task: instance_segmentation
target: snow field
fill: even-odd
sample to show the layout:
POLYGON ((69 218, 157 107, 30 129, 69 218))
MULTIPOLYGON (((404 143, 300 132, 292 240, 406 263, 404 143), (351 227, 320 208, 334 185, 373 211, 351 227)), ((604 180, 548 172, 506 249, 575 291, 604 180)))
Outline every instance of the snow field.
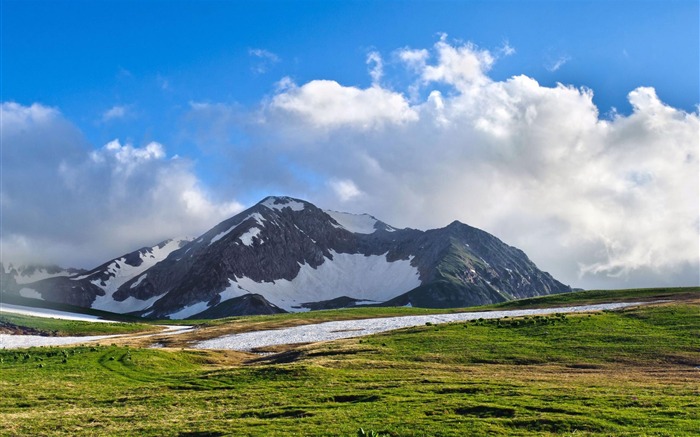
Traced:
POLYGON ((323 301, 345 296, 362 300, 385 301, 420 285, 419 271, 411 265, 411 259, 388 262, 385 255, 342 254, 331 251, 334 260, 328 259, 315 269, 309 265, 303 263, 297 276, 290 281, 282 279, 271 282, 256 282, 246 277, 240 278, 236 277, 235 280, 244 291, 264 296, 270 302, 288 311, 300 311, 299 307, 302 303, 323 301))
POLYGON ((103 339, 118 337, 118 335, 88 336, 78 337, 51 337, 27 335, 16 335, 0 334, 0 349, 10 349, 34 347, 45 346, 55 346, 75 344, 80 344, 103 339))
POLYGON ((366 234, 371 234, 376 231, 375 226, 378 220, 367 214, 353 214, 327 210, 323 211, 333 218, 343 228, 353 233, 366 234))
POLYGON ((626 302, 605 304, 539 309, 495 311, 395 317, 329 322, 299 326, 276 330, 259 331, 225 336, 196 343, 193 347, 203 349, 227 349, 245 351, 257 348, 285 344, 292 344, 316 342, 363 336, 409 327, 424 325, 429 322, 435 324, 482 319, 494 319, 506 317, 515 317, 552 314, 557 313, 574 313, 617 309, 645 304, 641 302, 626 302))

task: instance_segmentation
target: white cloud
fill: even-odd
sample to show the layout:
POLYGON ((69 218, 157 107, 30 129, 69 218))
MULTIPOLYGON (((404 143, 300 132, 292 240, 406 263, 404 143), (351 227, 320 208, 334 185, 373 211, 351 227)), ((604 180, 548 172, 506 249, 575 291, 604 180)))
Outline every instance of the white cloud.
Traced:
POLYGON ((421 71, 424 67, 430 55, 428 49, 416 49, 404 48, 398 52, 399 58, 408 65, 408 66, 417 71, 421 71))
POLYGON ((510 42, 506 40, 501 47, 498 51, 500 55, 505 56, 510 56, 515 54, 517 50, 508 43, 510 42))
POLYGON ((267 72, 273 65, 278 63, 280 60, 279 56, 267 50, 258 48, 253 48, 248 51, 249 55, 256 60, 252 67, 252 71, 257 74, 263 74, 267 72))
POLYGON ((399 124, 417 119, 417 115, 403 95, 375 86, 365 89, 343 86, 334 81, 322 80, 315 80, 298 87, 287 83, 287 88, 273 97, 268 107, 268 115, 272 121, 285 124, 289 127, 296 128, 305 125, 324 130, 341 128, 350 126, 363 130, 378 128, 386 124, 399 124))
POLYGON ((181 159, 168 159, 165 147, 155 141, 140 147, 114 140, 97 150, 92 150, 78 130, 55 109, 36 104, 28 107, 14 103, 2 103, 3 182, 0 199, 4 222, 0 234, 3 260, 19 262, 28 261, 50 262, 68 266, 92 267, 112 257, 167 238, 186 235, 196 235, 243 208, 239 203, 215 201, 194 174, 191 162, 181 159))
POLYGON ((551 72, 555 72, 557 71, 563 66, 570 61, 571 61, 571 57, 567 55, 562 55, 556 59, 548 62, 545 66, 546 69, 551 72))
POLYGON ((106 122, 117 119, 121 119, 127 116, 128 110, 126 106, 120 105, 116 105, 111 108, 105 111, 102 115, 102 122, 106 122))
POLYGON ((445 35, 435 44, 438 60, 436 64, 424 66, 421 72, 422 79, 425 83, 440 82, 453 86, 459 90, 464 91, 473 84, 479 85, 488 80, 485 73, 489 71, 494 61, 493 55, 488 50, 482 50, 470 43, 460 46, 452 46, 446 40, 445 35))
POLYGON ((369 73, 372 80, 372 85, 378 86, 383 76, 383 61, 381 56, 377 51, 373 51, 368 54, 366 63, 371 67, 369 73))
MULTIPOLYGON (((528 76, 516 76, 504 81, 494 81, 486 75, 496 59, 492 54, 471 44, 451 45, 444 37, 430 50, 405 48, 397 53, 429 96, 420 101, 408 101, 402 94, 376 85, 367 89, 344 86, 333 81, 313 81, 279 90, 259 113, 265 123, 248 125, 262 154, 279 157, 285 168, 299 168, 313 199, 324 206, 368 212, 398 226, 438 227, 457 219, 484 229, 525 250, 542 268, 574 286, 598 287, 698 283, 699 201, 698 178, 699 114, 680 111, 661 102, 652 88, 638 88, 628 94, 634 113, 601 119, 590 89, 560 85, 549 89, 528 76), (326 180, 325 189, 314 185, 319 178, 326 180), (449 85, 446 93, 434 87, 449 85), (340 181, 352 181, 352 185, 343 186, 340 181)), ((268 183, 284 172, 268 159, 262 171, 268 183)))
POLYGON ((338 197, 341 202, 345 202, 354 199, 363 194, 357 187, 355 183, 351 180, 347 179, 339 180, 335 179, 331 179, 329 183, 331 187, 338 197))

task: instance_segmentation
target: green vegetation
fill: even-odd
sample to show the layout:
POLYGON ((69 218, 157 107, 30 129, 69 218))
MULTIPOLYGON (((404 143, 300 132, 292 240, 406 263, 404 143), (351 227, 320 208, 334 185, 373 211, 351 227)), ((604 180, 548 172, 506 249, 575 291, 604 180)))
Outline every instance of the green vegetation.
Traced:
MULTIPOLYGON (((105 346, 31 349, 0 351, 0 435, 209 435, 379 435, 383 436, 546 435, 696 435, 700 418, 700 297, 695 291, 680 301, 621 311, 574 315, 559 315, 414 327, 380 335, 292 348, 276 355, 262 356, 233 352, 105 346)), ((639 294, 628 292, 624 298, 639 298, 639 294)))
POLYGON ((129 323, 105 323, 82 321, 76 321, 48 318, 28 316, 17 314, 4 312, 0 314, 0 327, 10 328, 13 330, 26 331, 30 334, 39 334, 57 336, 109 335, 114 334, 126 334, 140 332, 156 332, 160 329, 149 324, 129 323))
POLYGON ((485 307, 489 309, 500 309, 539 308, 558 306, 579 305, 613 302, 630 301, 641 301, 675 299, 696 298, 700 297, 700 287, 679 287, 677 288, 654 288, 610 290, 590 290, 544 296, 510 301, 485 307))

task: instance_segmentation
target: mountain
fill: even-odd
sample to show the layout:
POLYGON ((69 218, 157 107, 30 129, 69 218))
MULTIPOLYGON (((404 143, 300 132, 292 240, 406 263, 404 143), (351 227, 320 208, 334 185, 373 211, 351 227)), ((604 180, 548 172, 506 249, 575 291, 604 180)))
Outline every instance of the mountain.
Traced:
POLYGON ((9 268, 5 275, 5 284, 3 289, 13 291, 21 296, 61 303, 67 303, 80 306, 121 313, 137 311, 148 306, 148 302, 132 301, 121 302, 116 305, 111 296, 121 285, 164 259, 173 251, 183 246, 191 240, 181 238, 164 241, 152 247, 145 247, 109 261, 89 271, 76 269, 44 268, 31 267, 19 269, 9 268), (37 279, 33 281, 28 280, 29 276, 37 279))
POLYGON ((368 215, 323 210, 306 201, 285 197, 268 197, 247 210, 222 222, 192 241, 167 242, 154 248, 144 248, 79 275, 51 278, 24 285, 44 298, 122 313, 132 312, 150 318, 199 318, 309 310, 372 304, 432 307, 458 307, 484 304, 572 290, 537 268, 521 250, 507 245, 488 233, 456 221, 444 228, 425 231, 395 228, 368 215))
POLYGON ((0 290, 12 289, 17 291, 21 296, 31 298, 42 298, 34 290, 24 287, 24 284, 28 284, 48 278, 65 277, 83 273, 86 270, 70 268, 64 268, 54 265, 26 265, 14 266, 10 263, 6 269, 0 262, 0 290))

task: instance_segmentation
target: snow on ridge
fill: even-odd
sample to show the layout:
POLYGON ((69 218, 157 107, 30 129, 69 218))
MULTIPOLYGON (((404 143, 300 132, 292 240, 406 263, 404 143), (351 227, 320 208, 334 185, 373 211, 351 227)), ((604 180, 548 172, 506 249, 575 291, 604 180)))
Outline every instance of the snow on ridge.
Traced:
POLYGON ((373 234, 376 230, 375 226, 378 222, 378 220, 367 214, 353 214, 328 210, 323 211, 333 218, 337 223, 350 232, 362 234, 373 234))
POLYGON ((214 243, 218 241, 225 236, 235 229, 240 223, 237 224, 232 226, 227 230, 220 233, 214 236, 210 241, 208 245, 210 246, 214 243))
MULTIPOLYGON (((259 226, 264 226, 263 222, 267 220, 259 213, 255 212, 255 213, 250 214, 243 219, 238 222, 227 230, 216 235, 211 239, 208 245, 211 246, 211 245, 227 235, 232 231, 239 226, 248 219, 253 218, 259 226)), ((199 242, 202 238, 197 241, 199 242)))
POLYGON ((62 269, 58 272, 54 273, 49 273, 46 268, 41 267, 35 269, 31 275, 27 275, 19 273, 14 276, 15 282, 20 285, 30 283, 49 278, 66 276, 70 276, 74 273, 62 269))
POLYGON ((152 248, 150 254, 146 255, 153 259, 159 262, 165 259, 172 252, 179 249, 185 245, 182 243, 189 243, 194 239, 186 237, 182 237, 184 238, 179 238, 170 240, 162 247, 156 246, 152 248))
POLYGON ((93 273, 84 274, 76 276, 71 277, 68 279, 73 280, 81 280, 89 277, 93 275, 94 275, 94 271, 93 273))
POLYGON ((262 201, 261 205, 265 206, 270 209, 281 210, 288 207, 295 211, 302 211, 305 207, 304 203, 288 197, 269 197, 262 201))
MULTIPOLYGON (((170 253, 180 248, 182 241, 189 241, 184 239, 174 239, 169 241, 162 247, 155 246, 141 255, 142 263, 138 266, 132 266, 126 263, 124 257, 118 259, 114 261, 107 267, 107 271, 113 275, 113 276, 104 281, 96 278, 90 282, 101 288, 105 291, 105 295, 96 297, 91 306, 91 308, 120 313, 139 311, 149 307, 161 296, 157 296, 146 300, 141 300, 131 296, 123 301, 118 301, 114 300, 113 295, 121 285, 138 276, 161 261, 167 258, 170 253)), ((136 283, 132 284, 131 288, 136 287, 147 275, 143 275, 136 283)))
POLYGON ((235 280, 242 289, 248 292, 261 295, 275 305, 288 311, 304 311, 299 307, 302 303, 323 301, 345 296, 361 300, 385 301, 405 292, 417 287, 421 284, 418 270, 410 264, 412 259, 388 262, 385 255, 370 255, 338 253, 331 251, 333 259, 327 259, 316 269, 307 264, 302 264, 298 274, 293 280, 278 279, 272 282, 256 282, 246 277, 236 277, 235 280))

